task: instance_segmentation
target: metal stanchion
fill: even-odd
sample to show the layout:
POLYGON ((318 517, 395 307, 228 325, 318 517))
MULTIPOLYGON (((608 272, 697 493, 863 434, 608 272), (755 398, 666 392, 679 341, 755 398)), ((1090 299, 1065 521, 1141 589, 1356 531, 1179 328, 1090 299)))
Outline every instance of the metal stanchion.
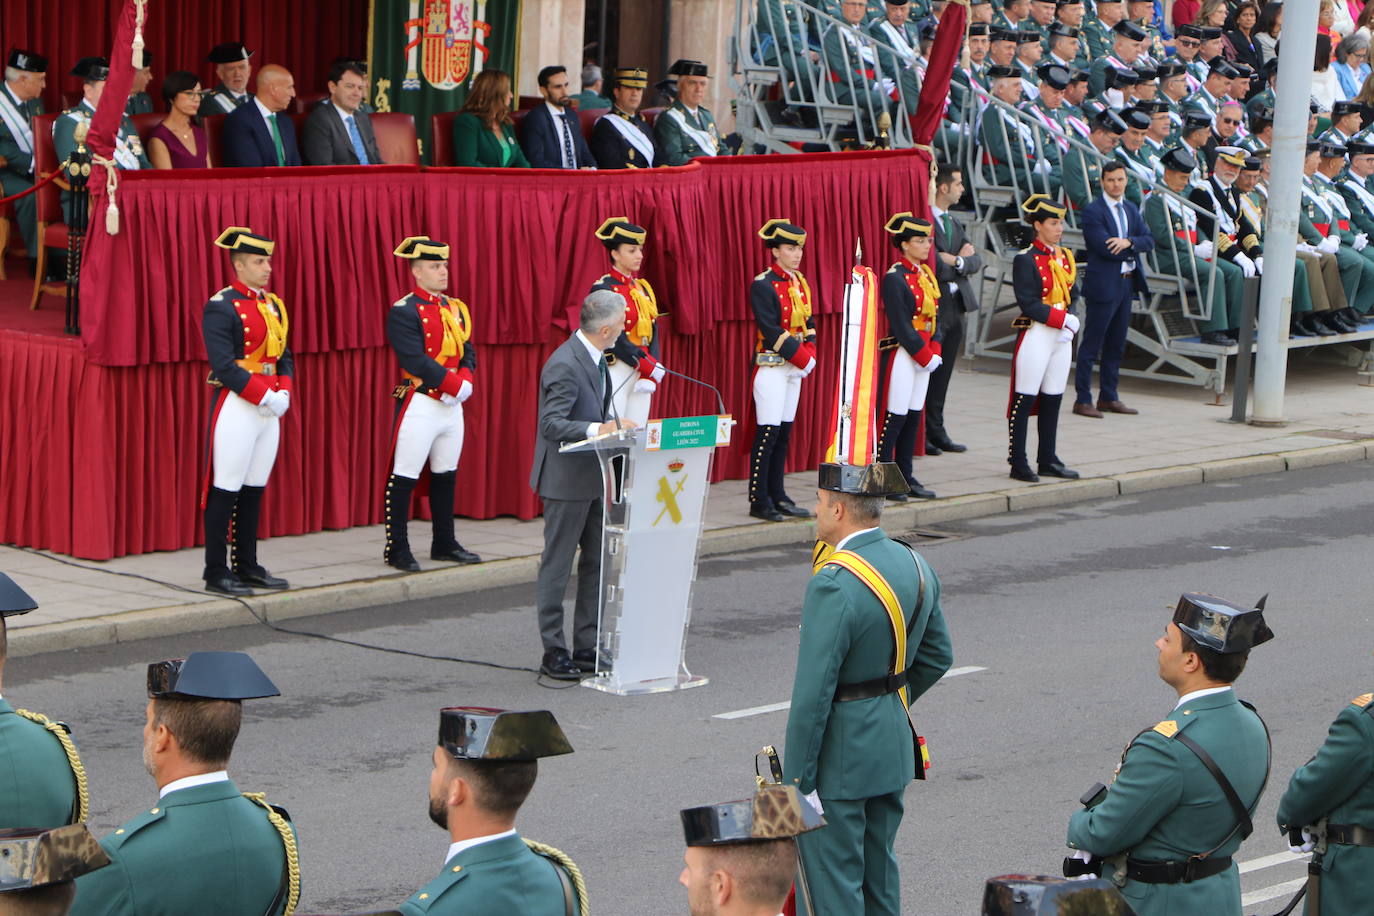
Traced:
POLYGON ((80 335, 80 321, 79 282, 81 262, 89 216, 89 200, 88 183, 91 172, 91 156, 84 143, 84 137, 80 137, 67 165, 67 176, 70 187, 69 209, 66 215, 68 241, 66 279, 66 321, 65 332, 72 335, 80 335))
POLYGON ((1246 423, 1249 392, 1255 322, 1257 312, 1261 279, 1256 277, 1244 280, 1237 355, 1233 385, 1233 409, 1230 422, 1246 423))

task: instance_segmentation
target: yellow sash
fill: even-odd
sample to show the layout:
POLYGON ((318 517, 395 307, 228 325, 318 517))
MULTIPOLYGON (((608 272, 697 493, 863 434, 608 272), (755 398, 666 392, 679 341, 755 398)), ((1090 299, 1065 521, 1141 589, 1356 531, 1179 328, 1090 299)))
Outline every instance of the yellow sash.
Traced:
POLYGON ((1051 288, 1044 301, 1052 306, 1060 304, 1067 308, 1071 300, 1071 291, 1076 278, 1076 262, 1072 251, 1065 248, 1059 248, 1048 260, 1051 277, 1051 288), (1067 257, 1068 263, 1067 270, 1060 261, 1058 256, 1061 252, 1067 257))
POLYGON ((921 262, 918 266, 917 276, 918 284, 922 292, 922 300, 913 316, 913 328, 928 333, 933 333, 935 329, 940 295, 939 285, 934 273, 927 264, 921 262))
POLYGON ((805 334, 807 330, 807 321, 812 317, 812 300, 810 287, 804 276, 799 272, 795 272, 795 281, 789 281, 788 289, 792 304, 789 326, 790 331, 805 334))
MULTIPOLYGON (((852 573, 879 599, 888 615, 895 642, 894 657, 890 673, 897 676, 905 671, 907 642, 906 622, 897 594, 874 566, 858 554, 849 550, 841 550, 831 553, 825 560, 823 565, 836 565, 852 573)), ((909 707, 907 688, 902 686, 899 694, 903 707, 909 707)))
POLYGON ((256 306, 265 323, 266 333, 262 346, 247 357, 252 360, 277 359, 284 353, 289 327, 289 319, 283 301, 274 293, 266 293, 266 299, 255 299, 256 306))
POLYGON ((444 339, 439 353, 435 358, 441 365, 445 365, 447 360, 455 356, 461 359, 464 352, 465 344, 471 335, 471 322, 469 310, 462 300, 455 298, 448 298, 445 305, 440 307, 439 311, 444 330, 444 339))
POLYGON ((636 309, 636 320, 634 326, 628 330, 631 342, 640 347, 647 347, 654 337, 654 323, 659 315, 656 304, 656 298, 649 283, 643 279, 633 279, 629 285, 630 294, 636 309))

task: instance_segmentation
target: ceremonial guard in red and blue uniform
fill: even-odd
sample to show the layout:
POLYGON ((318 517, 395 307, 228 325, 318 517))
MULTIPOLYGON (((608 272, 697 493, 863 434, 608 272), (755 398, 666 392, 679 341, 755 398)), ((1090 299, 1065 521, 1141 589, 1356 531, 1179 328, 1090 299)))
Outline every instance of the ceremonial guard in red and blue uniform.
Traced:
POLYGON ((771 219, 757 232, 774 254, 774 265, 754 278, 750 291, 750 302, 757 328, 753 394, 757 426, 751 456, 749 492, 750 516, 778 522, 788 517, 811 517, 811 512, 796 505, 783 489, 787 452, 800 394, 801 382, 816 366, 816 339, 812 294, 808 283, 798 269, 806 240, 806 231, 784 219, 771 219))
POLYGON ((1077 274, 1073 252, 1060 246, 1066 209, 1042 194, 1032 194, 1022 205, 1023 216, 1035 229, 1035 242, 1013 259, 1013 287, 1021 315, 1012 322, 1019 331, 1013 362, 1012 392, 1008 410, 1010 443, 1009 450, 1010 478, 1035 483, 1040 477, 1029 466, 1026 453, 1029 417, 1038 412, 1038 474, 1067 479, 1078 478, 1078 473, 1068 469, 1056 454, 1057 423, 1072 356, 1072 339, 1081 325, 1077 316, 1070 311, 1077 274))
POLYGON ((242 227, 227 227, 214 244, 228 251, 236 280, 207 301, 201 327, 210 368, 207 381, 214 389, 208 438, 209 469, 203 501, 206 549, 204 576, 209 591, 238 596, 252 595, 252 588, 285 589, 288 581, 271 575, 257 560, 257 536, 264 489, 274 465, 280 438, 280 419, 292 405, 293 358, 287 344, 289 320, 283 301, 265 288, 271 276, 275 242, 242 227))
MULTIPOLYGON (((928 262, 933 242, 933 224, 908 212, 895 213, 884 226, 894 247, 902 254, 884 275, 881 290, 891 336, 881 342, 889 369, 886 380, 886 411, 879 441, 879 461, 895 463, 910 487, 910 496, 927 499, 935 498, 935 493, 921 486, 912 471, 913 456, 921 423, 930 376, 942 363, 940 335, 937 330, 937 314, 940 294, 938 281, 928 262)), ((907 502, 907 494, 896 494, 888 497, 897 502, 907 502)))
POLYGON ((450 246, 422 235, 403 240, 393 254, 409 261, 416 285, 410 293, 392 305, 386 320, 387 338, 400 363, 403 379, 393 393, 399 402, 391 470, 385 491, 386 564, 408 572, 421 569, 410 550, 407 527, 412 494, 427 462, 430 469, 429 503, 432 519, 431 559, 470 564, 482 562, 478 555, 463 548, 454 535, 454 509, 457 467, 464 439, 463 403, 473 394, 476 359, 470 312, 464 301, 446 295, 450 246))
POLYGON ((612 385, 612 404, 616 417, 632 419, 641 428, 648 422, 651 397, 667 372, 660 362, 660 336, 656 325, 660 314, 655 294, 647 280, 636 276, 644 258, 643 246, 647 236, 645 229, 632 223, 625 217, 613 217, 604 221, 596 231, 596 236, 608 250, 612 269, 594 284, 591 291, 609 290, 621 296, 626 304, 624 331, 605 355, 612 385))

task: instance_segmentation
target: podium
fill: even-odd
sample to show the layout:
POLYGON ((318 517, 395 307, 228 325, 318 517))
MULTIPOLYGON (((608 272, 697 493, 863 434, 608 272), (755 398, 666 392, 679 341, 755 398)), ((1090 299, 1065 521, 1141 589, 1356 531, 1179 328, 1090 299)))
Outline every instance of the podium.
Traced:
POLYGON ((621 696, 673 691, 707 684, 708 678, 691 674, 685 663, 685 644, 712 460, 717 447, 729 444, 733 420, 728 414, 653 420, 645 426, 563 445, 561 452, 595 452, 603 474, 604 526, 598 608, 598 670, 595 677, 584 679, 581 685, 621 696))

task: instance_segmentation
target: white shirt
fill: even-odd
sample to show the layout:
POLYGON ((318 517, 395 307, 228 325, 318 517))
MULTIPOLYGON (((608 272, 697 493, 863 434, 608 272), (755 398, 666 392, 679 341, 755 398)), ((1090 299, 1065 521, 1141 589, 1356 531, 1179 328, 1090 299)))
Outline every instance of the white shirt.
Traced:
MULTIPOLYGON (((945 211, 937 207, 932 202, 931 206, 932 218, 932 223, 939 223, 944 215, 945 211)), ((955 266, 956 270, 962 273, 964 267, 963 258, 956 255, 956 262, 955 266)), ((947 285, 949 293, 958 293, 958 287, 956 282, 948 282, 947 285)), ((951 240, 947 238, 946 241, 948 244, 951 240)))
POLYGON ((546 101, 545 105, 553 119, 555 131, 558 135, 560 154, 563 169, 577 169, 575 143, 570 133, 565 135, 564 130, 572 131, 570 114, 573 109, 563 109, 546 101), (572 159, 568 158, 571 152, 572 159))
POLYGON ((835 547, 836 551, 844 549, 845 545, 854 538, 870 532, 879 530, 878 526, 872 526, 852 533, 846 536, 839 541, 835 547))
POLYGON ((1175 710, 1192 700, 1207 696, 1221 693, 1232 690, 1232 686, 1228 685, 1227 686, 1208 688, 1197 690, 1186 694, 1179 698, 1178 702, 1174 708, 1175 710))
MULTIPOLYGON (((604 357, 603 351, 597 348, 580 329, 576 331, 574 336, 586 347, 593 361, 599 364, 603 361, 604 357)), ((599 434, 600 423, 589 423, 587 434, 588 438, 593 437, 599 434)), ((598 366, 598 373, 601 371, 598 366)))
POLYGON ((272 121, 276 114, 269 109, 262 103, 260 99, 255 96, 253 100, 263 119, 268 128, 270 134, 272 121))
POLYGON ((162 787, 159 792, 160 799, 172 792, 176 791, 219 782, 225 782, 230 780, 226 770, 221 770, 208 773, 195 775, 175 780, 162 787))
POLYGON ((517 831, 513 828, 498 834, 483 836, 455 842, 450 845, 445 860, 445 865, 458 854, 472 847, 516 835, 517 831))

